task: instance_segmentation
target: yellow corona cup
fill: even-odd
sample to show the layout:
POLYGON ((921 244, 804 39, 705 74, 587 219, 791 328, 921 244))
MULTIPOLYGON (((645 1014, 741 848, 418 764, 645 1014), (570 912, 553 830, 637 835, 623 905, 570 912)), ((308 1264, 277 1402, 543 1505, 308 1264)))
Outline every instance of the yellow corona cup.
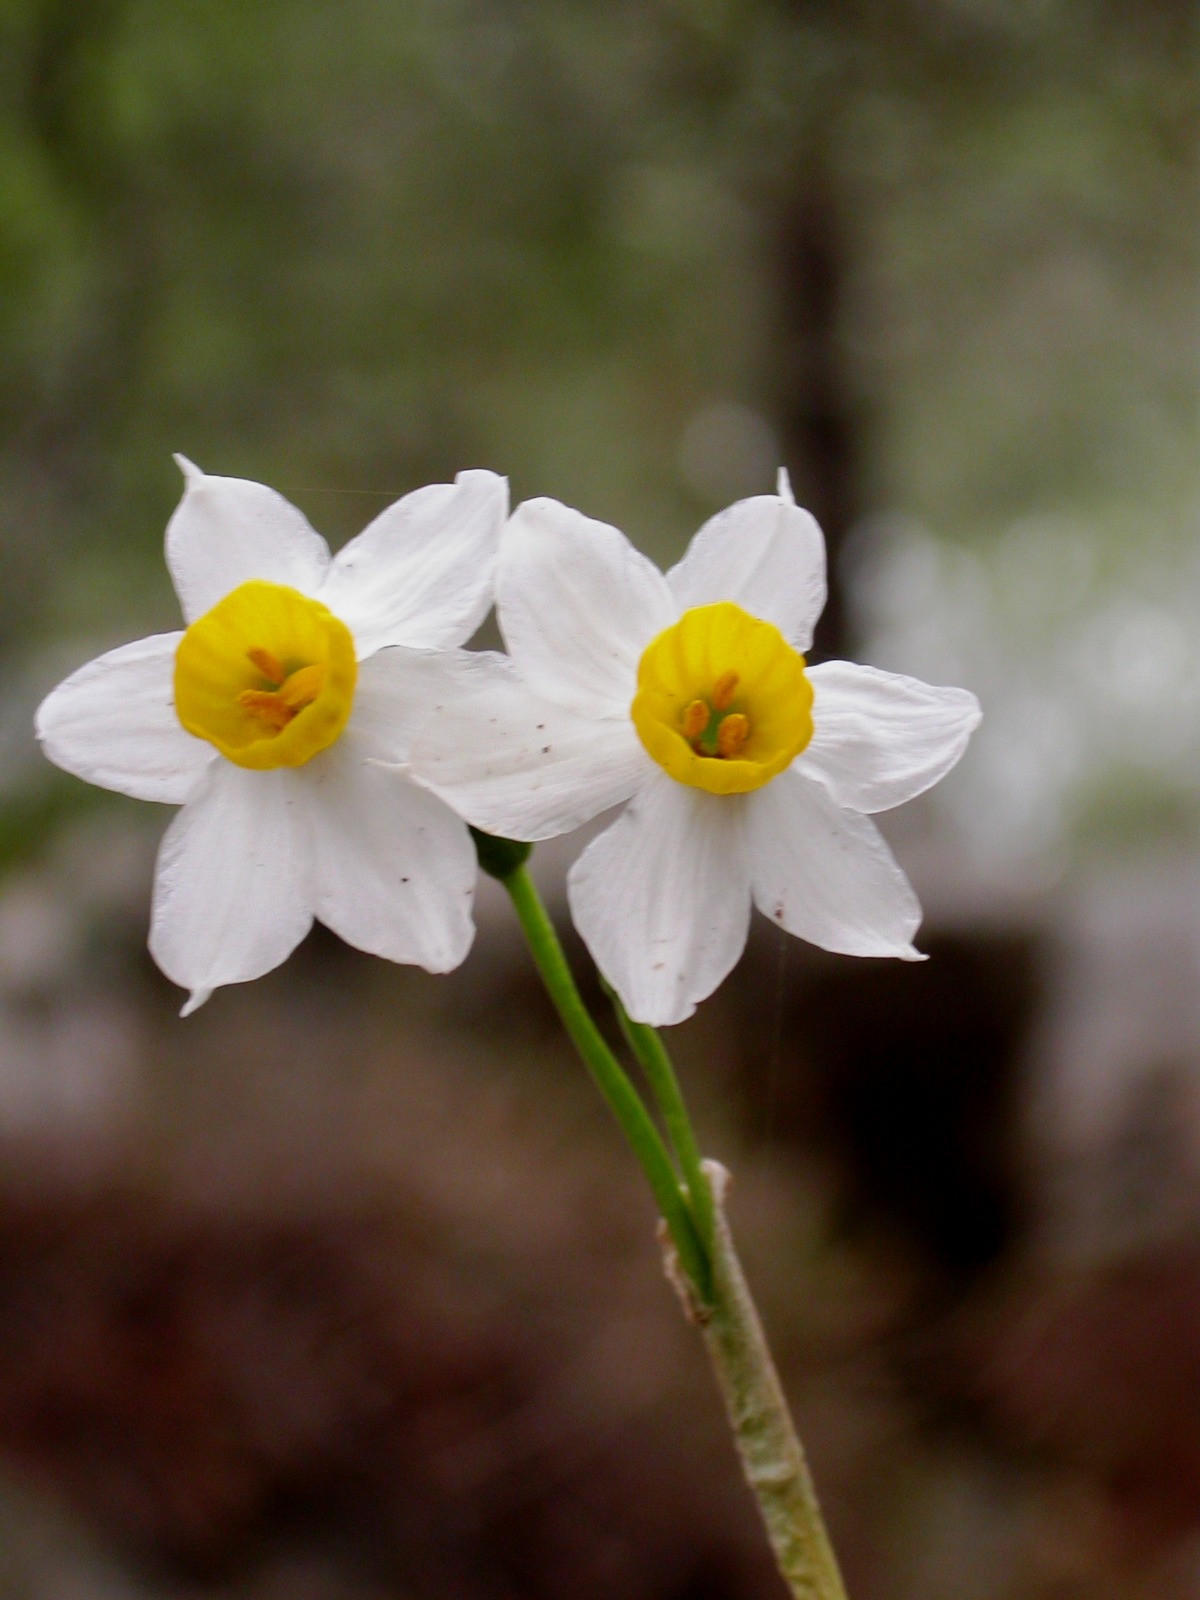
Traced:
POLYGON ((811 740, 813 691, 805 670, 805 661, 774 625, 754 617, 732 602, 721 602, 691 609, 650 643, 641 657, 631 715, 642 744, 658 764, 676 781, 717 794, 745 793, 760 788, 789 766, 811 740))
POLYGON ((228 761, 254 770, 301 766, 334 742, 345 728, 353 705, 357 668, 354 641, 348 629, 327 607, 287 586, 252 580, 239 586, 188 627, 177 649, 174 676, 175 709, 185 730, 211 743, 228 761))

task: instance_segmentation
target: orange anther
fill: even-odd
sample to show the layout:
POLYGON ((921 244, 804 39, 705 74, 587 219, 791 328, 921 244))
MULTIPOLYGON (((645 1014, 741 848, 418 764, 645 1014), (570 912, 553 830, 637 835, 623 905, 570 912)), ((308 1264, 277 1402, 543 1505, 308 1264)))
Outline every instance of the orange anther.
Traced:
POLYGON ((742 751, 750 732, 749 718, 739 713, 732 713, 723 719, 717 733, 717 754, 724 759, 735 759, 742 751))
POLYGON ((727 670, 717 678, 712 691, 712 704, 719 713, 728 710, 739 685, 739 674, 733 670, 727 670))
POLYGON ((319 695, 325 679, 326 670, 323 664, 317 663, 300 668, 289 676, 279 689, 279 696, 285 706, 295 712, 312 703, 319 695))
POLYGON ((710 719, 710 711, 708 706, 702 699, 695 699, 685 709, 682 719, 682 731, 684 738, 690 742, 700 737, 707 727, 710 719))
MULTIPOLYGON (((300 668, 289 676, 283 678, 278 689, 270 691, 246 690, 239 694, 238 703, 275 733, 281 732, 298 713, 318 698, 325 680, 326 668, 322 663, 317 663, 300 668)), ((257 660, 254 664, 266 673, 266 668, 257 660)), ((267 652, 256 652, 265 656, 267 652)))
POLYGON ((271 691, 245 690, 238 695, 238 704, 276 733, 281 732, 296 715, 296 711, 286 704, 281 694, 271 691))
POLYGON ((253 647, 246 652, 248 658, 269 683, 278 686, 283 683, 286 675, 283 665, 269 650, 259 647, 253 647))

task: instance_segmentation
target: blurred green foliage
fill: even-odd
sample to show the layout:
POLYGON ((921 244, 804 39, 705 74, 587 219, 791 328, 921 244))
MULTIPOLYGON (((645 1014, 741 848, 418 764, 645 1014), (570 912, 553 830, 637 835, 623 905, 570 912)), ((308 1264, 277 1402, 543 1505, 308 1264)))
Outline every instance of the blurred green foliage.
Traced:
POLYGON ((927 0, 787 5, 778 0, 416 0, 261 0, 5 0, 0 9, 0 642, 22 728, 32 699, 91 647, 177 621, 159 545, 179 484, 169 453, 182 449, 208 470, 257 477, 289 492, 336 544, 407 488, 479 464, 510 473, 516 496, 551 493, 621 524, 664 559, 717 503, 753 489, 787 442, 775 433, 788 283, 780 267, 780 225, 818 173, 845 237, 836 344, 863 437, 861 505, 912 512, 946 535, 985 537, 1024 513, 1068 506, 1129 538, 1195 499, 1195 92, 1189 7, 1039 0, 927 0))

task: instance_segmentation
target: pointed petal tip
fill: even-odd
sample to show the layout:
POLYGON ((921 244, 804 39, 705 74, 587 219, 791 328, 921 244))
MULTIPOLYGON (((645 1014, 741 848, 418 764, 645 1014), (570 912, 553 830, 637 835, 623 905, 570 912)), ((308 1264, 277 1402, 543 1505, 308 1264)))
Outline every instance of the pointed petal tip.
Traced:
POLYGON ((789 504, 794 506, 796 502, 792 488, 788 471, 784 465, 778 469, 776 491, 777 497, 789 504))
POLYGON ((186 486, 190 488, 199 485, 205 475, 191 460, 181 453, 174 452, 173 459, 184 477, 186 486))
POLYGON ((513 519, 522 514, 524 518, 570 510, 564 503, 550 496, 534 496, 521 501, 513 513, 513 519))
POLYGON ((482 486, 485 480, 495 493, 502 494, 507 499, 509 487, 509 480, 506 476, 485 468, 463 469, 457 473, 454 480, 457 486, 474 480, 482 486))
POLYGON ((201 988, 193 991, 180 1010, 180 1018, 187 1018, 208 1001, 214 991, 210 988, 201 988))
MULTIPOLYGON (((425 970, 434 975, 446 975, 458 969, 466 959, 474 942, 476 931, 476 926, 473 916, 468 915, 466 932, 461 947, 447 950, 428 963, 421 963, 425 970)), ((473 903, 475 889, 473 883, 468 893, 473 903)))
POLYGON ((642 1025, 658 1029, 675 1026, 686 1021, 695 1014, 698 1005, 694 1002, 687 1002, 683 1008, 678 1007, 667 1010, 657 1010, 642 1016, 635 1015, 634 1011, 626 1007, 626 1011, 631 1020, 642 1025))
POLYGON ((455 484, 458 488, 472 486, 487 495, 490 502, 494 502, 494 507, 500 524, 507 520, 510 509, 510 487, 508 478, 489 469, 478 468, 464 470, 455 475, 455 484))
POLYGON ((908 962, 919 963, 929 960, 930 958, 928 953, 918 951, 914 946, 910 945, 903 950, 897 952, 900 959, 908 962))

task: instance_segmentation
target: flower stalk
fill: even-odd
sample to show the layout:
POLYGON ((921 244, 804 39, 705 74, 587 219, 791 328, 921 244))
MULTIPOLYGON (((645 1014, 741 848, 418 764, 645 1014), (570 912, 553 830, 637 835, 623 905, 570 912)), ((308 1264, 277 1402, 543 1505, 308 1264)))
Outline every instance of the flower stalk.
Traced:
POLYGON ((609 1048, 582 1000, 556 933, 526 866, 522 864, 498 879, 509 893, 538 971, 568 1033, 646 1174, 683 1270, 702 1304, 708 1304, 711 1294, 711 1266, 692 1213, 661 1136, 630 1079, 609 1048))
POLYGON ((703 1161, 670 1057, 655 1030, 629 1018, 615 993, 612 997, 621 1029, 656 1101, 683 1174, 681 1183, 666 1145, 632 1082, 605 1042, 580 995, 552 923, 529 874, 522 846, 510 857, 496 851, 486 835, 475 834, 481 862, 508 890, 539 973, 566 1029, 622 1129, 650 1183, 661 1212, 665 1265, 689 1318, 702 1332, 717 1378, 746 1480, 757 1500, 779 1570, 795 1600, 846 1600, 846 1593, 818 1503, 808 1466, 729 1229, 723 1204, 730 1176, 717 1162, 703 1161))
POLYGON ((669 1241, 663 1241, 668 1275, 680 1294, 688 1317, 700 1327, 718 1382, 746 1480, 756 1498, 780 1573, 796 1600, 847 1600, 845 1587, 824 1522, 802 1445, 795 1429, 761 1323, 730 1234, 724 1203, 731 1176, 719 1163, 710 1160, 702 1163, 714 1199, 713 1270, 713 1304, 706 1308, 691 1301, 680 1278, 669 1241))
POLYGON ((713 1196, 690 1119, 672 1062, 656 1029, 630 1019, 615 991, 605 984, 623 1034, 654 1096, 681 1167, 697 1229, 706 1252, 711 1258, 714 1242, 715 1214, 713 1196))

